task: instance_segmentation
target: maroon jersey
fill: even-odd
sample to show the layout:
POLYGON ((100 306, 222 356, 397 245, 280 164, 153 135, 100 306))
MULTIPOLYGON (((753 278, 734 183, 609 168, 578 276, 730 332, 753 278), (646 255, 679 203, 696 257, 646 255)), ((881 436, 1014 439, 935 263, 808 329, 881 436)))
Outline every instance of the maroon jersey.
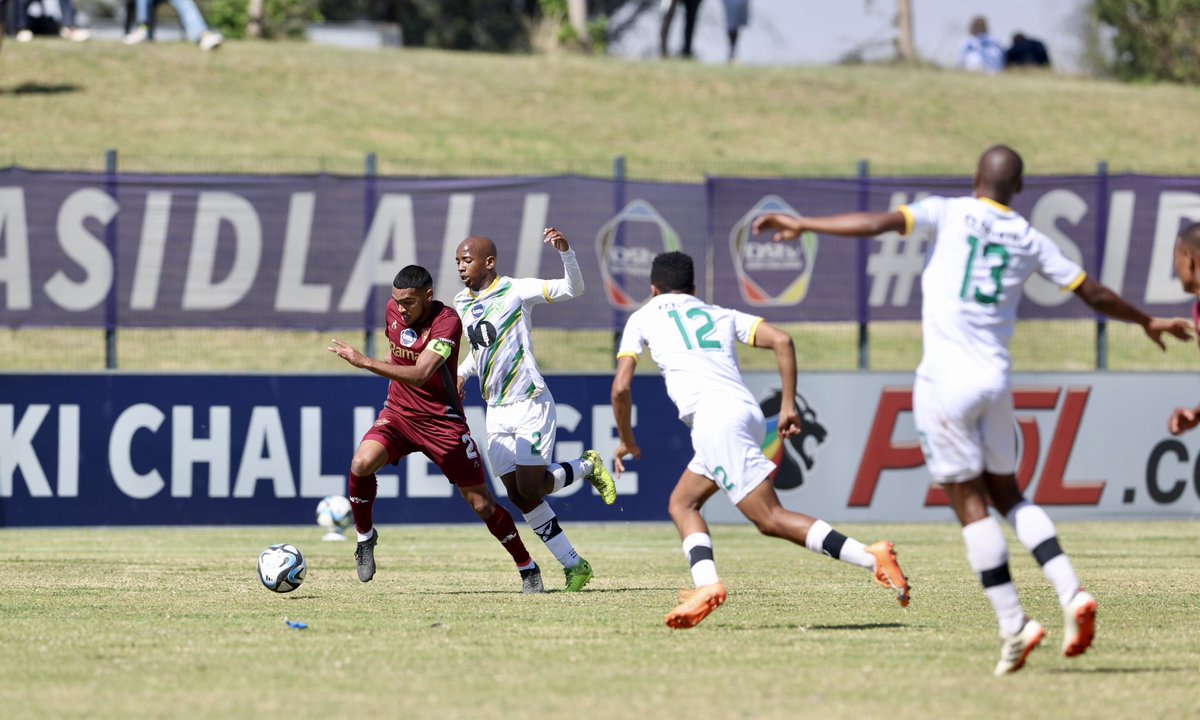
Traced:
POLYGON ((389 389, 385 409, 403 413, 416 413, 460 421, 465 419, 457 391, 456 375, 459 340, 462 333, 461 320, 456 312, 439 301, 434 301, 424 319, 410 327, 405 323, 395 302, 388 302, 386 335, 389 341, 391 363, 403 366, 413 366, 420 355, 431 342, 440 341, 449 345, 450 354, 424 385, 418 387, 394 381, 389 382, 389 389))

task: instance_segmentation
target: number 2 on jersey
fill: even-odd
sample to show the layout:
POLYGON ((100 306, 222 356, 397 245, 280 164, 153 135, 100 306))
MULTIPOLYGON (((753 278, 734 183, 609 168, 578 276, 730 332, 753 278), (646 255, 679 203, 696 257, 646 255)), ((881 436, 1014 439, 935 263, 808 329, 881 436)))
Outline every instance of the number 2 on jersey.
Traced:
MULTIPOLYGON (((973 297, 978 303, 986 305, 993 305, 998 302, 1002 288, 1002 276, 1009 262, 1010 258, 1008 251, 1004 246, 992 243, 985 243, 982 254, 984 258, 993 255, 1000 258, 1000 262, 989 269, 995 287, 991 293, 983 293, 977 286, 974 290, 973 297)), ((978 256, 979 239, 973 236, 967 236, 971 248, 965 269, 960 295, 963 300, 968 299, 968 291, 971 286, 971 275, 974 264, 978 256)))
MULTIPOLYGON (((709 340, 708 336, 714 330, 715 324, 710 315, 701 308, 692 308, 685 313, 688 319, 703 318, 703 322, 694 332, 696 344, 701 350, 720 349, 721 345, 719 341, 709 340)), ((677 310, 672 310, 667 313, 674 321, 688 350, 694 349, 688 330, 677 310)))

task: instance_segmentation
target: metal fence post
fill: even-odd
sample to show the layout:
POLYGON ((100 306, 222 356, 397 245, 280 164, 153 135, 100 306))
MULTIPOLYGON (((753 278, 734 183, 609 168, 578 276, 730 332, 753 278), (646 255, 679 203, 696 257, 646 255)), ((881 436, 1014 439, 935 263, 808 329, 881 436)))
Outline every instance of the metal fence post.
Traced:
MULTIPOLYGON (((105 228, 105 243, 109 254, 113 262, 113 274, 105 305, 105 367, 109 370, 117 370, 117 315, 119 270, 120 264, 117 256, 119 212, 105 228)), ((114 201, 118 201, 117 194, 118 185, 117 172, 117 150, 108 149, 105 154, 106 191, 114 201)))
MULTIPOLYGON (((627 172, 625 156, 616 156, 613 160, 613 191, 614 217, 622 211, 626 203, 626 189, 625 184, 627 172)), ((613 342, 611 356, 614 369, 617 362, 617 354, 622 330, 621 325, 621 312, 614 308, 613 313, 613 342)), ((623 223, 618 223, 615 228, 614 245, 619 247, 623 246, 623 223)))
MULTIPOLYGON (((364 240, 369 232, 376 205, 377 156, 375 152, 370 152, 365 156, 364 171, 364 215, 363 232, 361 236, 364 240)), ((368 295, 365 311, 364 322, 364 354, 369 357, 375 357, 375 342, 373 329, 377 326, 375 294, 374 286, 372 290, 368 295)))
MULTIPOLYGON (((1095 266, 1097 280, 1102 282, 1109 210, 1108 203, 1108 166, 1106 161, 1100 161, 1097 165, 1097 172, 1095 247, 1096 257, 1095 266)), ((1108 349, 1107 320, 1105 316, 1097 314, 1096 325, 1096 369, 1105 371, 1108 367, 1108 349)))
MULTIPOLYGON (((861 236, 857 240, 857 275, 858 279, 857 296, 858 338, 858 369, 869 369, 869 314, 867 284, 867 263, 870 239, 861 236)), ((869 160, 863 159, 858 162, 857 172, 858 178, 858 210, 862 212, 868 211, 870 202, 869 191, 869 160)))

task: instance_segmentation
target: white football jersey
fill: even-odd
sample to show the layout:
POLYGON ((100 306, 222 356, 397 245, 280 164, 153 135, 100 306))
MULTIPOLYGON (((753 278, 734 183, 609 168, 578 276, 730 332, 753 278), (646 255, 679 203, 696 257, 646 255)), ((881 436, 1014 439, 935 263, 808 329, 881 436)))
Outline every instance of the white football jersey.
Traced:
POLYGON ((927 228, 937 232, 921 278, 922 302, 923 357, 916 373, 931 380, 950 375, 964 377, 981 386, 996 387, 1008 385, 1011 366, 1009 350, 1024 282, 1034 271, 1065 290, 1075 290, 1086 276, 1081 267, 1064 256, 1055 243, 1015 211, 988 198, 965 197, 955 198, 929 197, 898 209, 906 218, 906 233, 927 228))
POLYGON ((458 376, 466 378, 478 374, 482 397, 489 406, 499 406, 539 395, 545 388, 545 382, 534 357, 531 333, 533 306, 579 296, 584 290, 583 277, 573 250, 561 254, 564 267, 564 278, 553 280, 530 278, 516 279, 498 275, 491 285, 477 293, 465 288, 454 297, 454 306, 461 318, 470 349, 469 355, 461 360, 458 367, 458 376))
POLYGON ((688 423, 702 399, 725 397, 758 406, 742 379, 734 341, 751 344, 763 318, 705 303, 694 296, 681 293, 663 293, 654 297, 628 318, 618 349, 618 356, 639 357, 644 346, 649 346, 652 358, 662 370, 668 395, 678 408, 680 418, 688 423))

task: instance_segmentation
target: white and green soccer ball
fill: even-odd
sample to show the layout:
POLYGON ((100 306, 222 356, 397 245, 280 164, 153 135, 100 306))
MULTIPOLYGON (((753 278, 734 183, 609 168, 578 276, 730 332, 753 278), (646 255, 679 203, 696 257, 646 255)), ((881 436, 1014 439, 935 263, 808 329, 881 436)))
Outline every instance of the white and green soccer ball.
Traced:
POLYGON ((345 497, 338 494, 324 497, 318 504, 316 510, 316 521, 320 526, 329 530, 342 530, 354 524, 350 501, 345 497))
POLYGON ((275 544, 262 551, 258 559, 257 567, 260 580, 267 589, 279 593, 286 593, 295 590, 304 580, 307 570, 306 562, 300 550, 292 544, 275 544))

